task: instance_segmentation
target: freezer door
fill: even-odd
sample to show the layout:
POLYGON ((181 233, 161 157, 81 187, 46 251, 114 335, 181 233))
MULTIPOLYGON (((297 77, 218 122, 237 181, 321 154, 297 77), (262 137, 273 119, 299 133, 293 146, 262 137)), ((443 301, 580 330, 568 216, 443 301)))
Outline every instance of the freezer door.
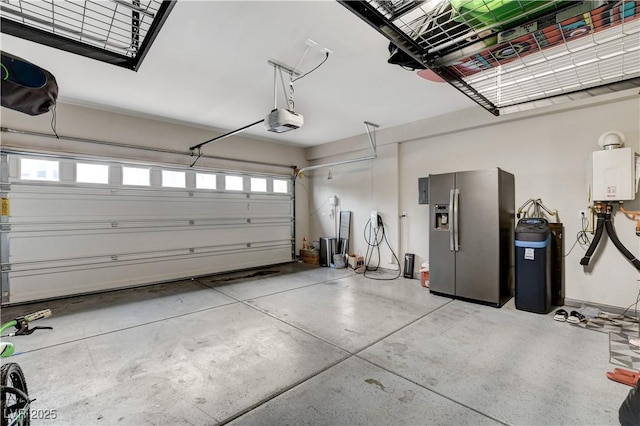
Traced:
POLYGON ((453 242, 453 207, 451 203, 453 199, 454 181, 454 173, 429 175, 429 186, 430 204, 429 241, 430 291, 446 295, 455 295, 455 253, 452 246, 453 242))
POLYGON ((459 247, 456 253, 456 296, 496 305, 500 303, 499 291, 500 287, 500 255, 499 200, 498 169, 491 169, 456 173, 456 187, 459 192, 458 199, 458 235, 459 247))

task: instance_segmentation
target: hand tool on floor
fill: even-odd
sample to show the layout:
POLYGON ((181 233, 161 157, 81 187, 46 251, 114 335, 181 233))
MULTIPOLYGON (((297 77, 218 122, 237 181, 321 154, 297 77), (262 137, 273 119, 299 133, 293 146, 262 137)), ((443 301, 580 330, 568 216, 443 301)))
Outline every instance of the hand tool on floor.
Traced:
POLYGON ((613 372, 607 372, 606 374, 609 379, 631 386, 636 386, 636 385, 640 379, 640 373, 634 371, 628 370, 621 368, 615 368, 613 372))

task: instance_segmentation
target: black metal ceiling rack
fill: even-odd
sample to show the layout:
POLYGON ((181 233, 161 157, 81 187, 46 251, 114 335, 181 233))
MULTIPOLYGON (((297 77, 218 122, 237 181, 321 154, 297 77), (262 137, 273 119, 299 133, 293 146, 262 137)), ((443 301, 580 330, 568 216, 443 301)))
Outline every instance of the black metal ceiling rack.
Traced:
POLYGON ((487 110, 497 115, 640 86, 640 2, 627 0, 615 1, 596 0, 584 1, 550 0, 546 1, 440 0, 411 1, 407 0, 384 1, 380 0, 338 0, 341 4, 384 36, 403 53, 424 68, 428 68, 487 110))
POLYGON ((3 0, 0 6, 0 31, 7 34, 129 69, 137 71, 161 28, 175 4, 176 0, 167 1, 145 0, 79 1, 47 0, 35 1, 13 0, 3 0))

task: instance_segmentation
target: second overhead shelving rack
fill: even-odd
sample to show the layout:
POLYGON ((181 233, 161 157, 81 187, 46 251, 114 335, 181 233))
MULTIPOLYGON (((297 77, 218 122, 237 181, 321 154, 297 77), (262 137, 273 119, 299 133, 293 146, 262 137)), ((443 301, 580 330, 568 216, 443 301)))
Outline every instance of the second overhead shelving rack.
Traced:
POLYGON ((497 0, 460 0, 392 1, 364 0, 360 1, 340 1, 343 5, 386 37, 393 46, 389 61, 418 69, 429 69, 488 110, 496 115, 640 86, 640 1, 497 0))

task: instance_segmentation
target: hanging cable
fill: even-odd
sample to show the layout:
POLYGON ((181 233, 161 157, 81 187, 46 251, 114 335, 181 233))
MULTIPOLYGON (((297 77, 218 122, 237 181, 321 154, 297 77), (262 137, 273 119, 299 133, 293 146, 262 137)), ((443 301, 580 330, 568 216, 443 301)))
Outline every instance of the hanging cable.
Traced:
MULTIPOLYGON (((288 85, 288 95, 285 91, 285 97, 289 110, 294 111, 295 103, 293 98, 294 94, 294 89, 293 84, 295 76, 299 67, 303 61, 312 45, 308 44, 300 59, 290 74, 290 77, 288 85)), ((283 83, 283 90, 284 88, 284 81, 283 83)), ((308 42, 312 42, 309 39, 308 42)))
POLYGON ((329 56, 329 52, 325 52, 325 57, 322 62, 312 69, 304 74, 301 75, 293 79, 292 78, 292 83, 297 81, 305 77, 313 72, 319 68, 328 60, 329 56))
POLYGON ((589 222, 587 218, 583 217, 581 220, 582 222, 581 226, 581 230, 576 234, 576 240, 572 246, 569 250, 563 257, 568 257, 571 253, 577 244, 579 244, 586 251, 591 242, 587 234, 587 230, 589 226, 589 222), (587 222, 585 225, 585 221, 587 222))
POLYGON ((364 237, 367 244, 367 250, 365 255, 363 276, 364 276, 370 279, 384 281, 397 279, 401 273, 401 268, 397 269, 397 273, 394 277, 384 278, 380 278, 367 275, 367 272, 376 272, 380 268, 381 258, 380 247, 383 241, 385 242, 397 264, 399 267, 399 260, 389 243, 386 234, 383 221, 379 215, 377 217, 377 226, 373 227, 370 218, 364 228, 364 237), (375 267, 370 267, 374 254, 377 254, 377 262, 375 267), (367 228, 369 232, 367 236, 367 228))
POLYGON ((56 130, 57 125, 57 121, 56 108, 57 104, 54 102, 51 107, 52 115, 51 123, 51 128, 54 134, 57 139, 61 139, 60 138, 56 130))

